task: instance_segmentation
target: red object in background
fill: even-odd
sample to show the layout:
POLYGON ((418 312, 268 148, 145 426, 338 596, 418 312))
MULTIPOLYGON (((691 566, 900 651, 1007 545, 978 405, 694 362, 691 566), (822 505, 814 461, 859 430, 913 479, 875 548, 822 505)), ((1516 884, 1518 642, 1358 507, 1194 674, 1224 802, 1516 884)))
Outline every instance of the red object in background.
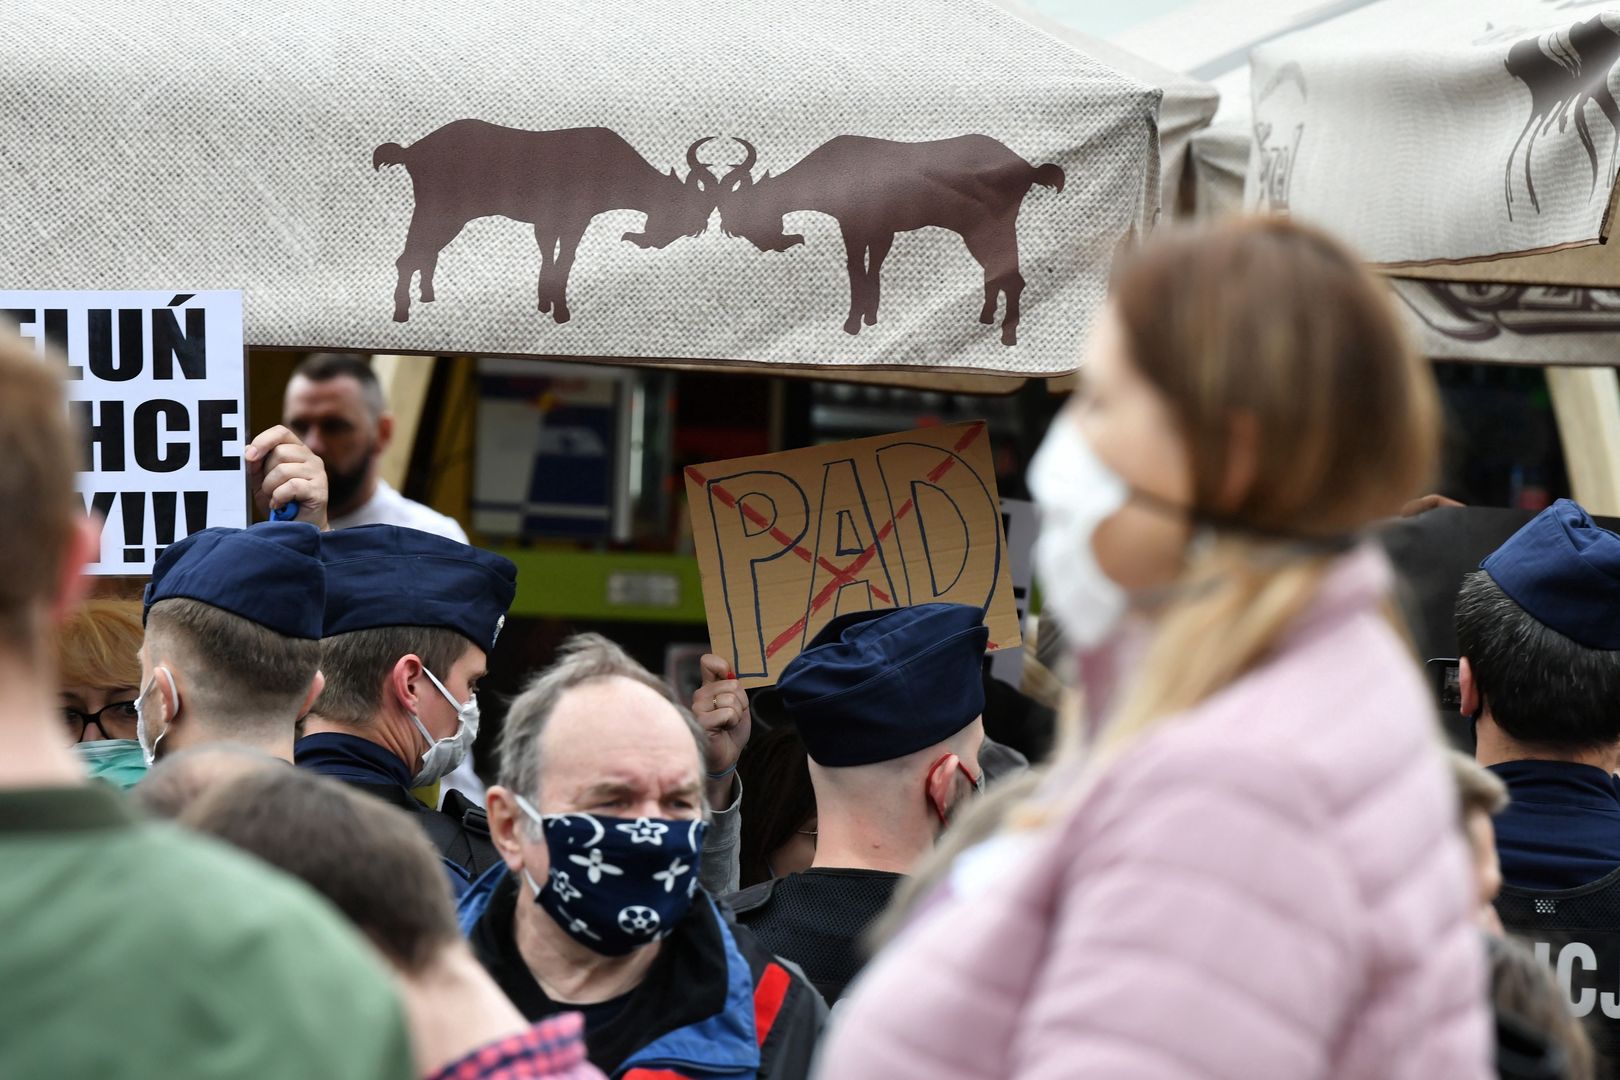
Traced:
POLYGON ((1518 492, 1515 499, 1515 508, 1529 511, 1533 513, 1538 513, 1551 505, 1553 500, 1550 493, 1544 487, 1536 486, 1527 486, 1518 492))

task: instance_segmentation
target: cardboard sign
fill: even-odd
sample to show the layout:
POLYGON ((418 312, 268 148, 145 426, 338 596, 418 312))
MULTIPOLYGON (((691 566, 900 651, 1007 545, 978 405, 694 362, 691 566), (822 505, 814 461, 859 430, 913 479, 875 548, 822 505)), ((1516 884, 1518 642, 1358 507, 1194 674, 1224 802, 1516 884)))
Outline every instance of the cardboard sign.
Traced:
MULTIPOLYGON (((1038 533, 1038 520, 1035 503, 1018 499, 1003 499, 1001 503, 1002 526, 1006 542, 1016 617, 1020 628, 1024 626, 1029 611, 1033 578, 1033 546, 1038 533)), ((1016 687, 1021 685, 1024 660, 1022 650, 1003 647, 991 657, 990 668, 991 675, 1016 687)))
POLYGON ((831 618, 850 612, 937 602, 963 603, 985 608, 992 650, 1021 645, 994 471, 985 423, 977 421, 703 465, 686 469, 687 491, 713 650, 731 661, 745 687, 768 685, 831 618))
POLYGON ((226 291, 196 293, 59 291, 0 291, 0 321, 37 343, 42 354, 49 345, 68 357, 68 399, 84 443, 78 485, 87 510, 104 519, 100 558, 87 569, 92 574, 147 574, 165 545, 208 526, 245 527, 249 521, 244 469, 244 348, 241 293, 226 291))

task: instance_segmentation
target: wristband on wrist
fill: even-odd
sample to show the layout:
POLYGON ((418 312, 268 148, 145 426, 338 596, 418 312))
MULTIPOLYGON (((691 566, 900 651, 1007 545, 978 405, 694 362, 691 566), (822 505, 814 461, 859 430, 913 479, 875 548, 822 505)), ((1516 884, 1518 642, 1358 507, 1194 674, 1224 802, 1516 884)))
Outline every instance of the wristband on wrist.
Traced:
POLYGON ((711 781, 717 781, 725 779, 729 777, 736 772, 737 764, 735 761, 730 767, 718 773, 705 771, 706 778, 711 781))

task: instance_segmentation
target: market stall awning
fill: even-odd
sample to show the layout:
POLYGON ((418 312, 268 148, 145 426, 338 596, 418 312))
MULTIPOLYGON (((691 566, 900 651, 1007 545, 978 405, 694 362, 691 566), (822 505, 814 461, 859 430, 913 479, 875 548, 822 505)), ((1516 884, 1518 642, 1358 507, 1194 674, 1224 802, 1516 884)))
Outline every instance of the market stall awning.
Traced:
POLYGON ((1613 365, 1620 357, 1620 262, 1609 243, 1620 114, 1611 85, 1620 56, 1620 7, 1605 10, 1603 2, 1520 0, 1397 2, 1393 0, 1187 0, 1126 27, 1113 41, 1156 62, 1210 80, 1222 93, 1219 113, 1190 143, 1188 166, 1198 215, 1215 216, 1242 208, 1289 212, 1342 234, 1389 276, 1427 355, 1440 359, 1569 365, 1613 365))
POLYGON ((1179 213, 1185 200, 1180 195, 1189 149, 1209 125, 1222 101, 1217 89, 1209 83, 1122 48, 1120 44, 1093 35, 1026 5, 1020 0, 990 0, 1021 19, 1045 31, 1071 47, 1148 86, 1159 88, 1163 95, 1158 118, 1161 166, 1161 213, 1167 216, 1179 213))
MULTIPOLYGON (((1255 152, 1251 167, 1251 202, 1262 208, 1283 208, 1320 222, 1356 243, 1368 259, 1387 268, 1429 269, 1439 265, 1559 253, 1536 272, 1541 281, 1559 265, 1574 284, 1620 283, 1620 264, 1597 249, 1607 234, 1620 116, 1608 79, 1620 60, 1620 8, 1529 0, 1381 0, 1309 29, 1259 46, 1251 54, 1255 152)), ((1499 280, 1504 266, 1476 266, 1469 278, 1499 280)))
POLYGON ((0 7, 1 201, 8 224, 1 276, 9 287, 244 289, 249 344, 262 347, 683 362, 898 368, 1030 376, 1071 371, 1117 250, 1150 228, 1158 204, 1158 89, 983 0, 927 0, 871 5, 845 0, 766 0, 615 5, 503 0, 453 8, 411 0, 170 7, 137 0, 29 1, 0 7))
POLYGON ((1553 5, 1532 0, 1434 0, 1418 6, 1384 0, 1258 47, 1252 53, 1254 149, 1246 197, 1253 207, 1285 210, 1338 231, 1393 278, 1431 357, 1557 364, 1613 365, 1620 356, 1620 260, 1610 244, 1620 137, 1620 109, 1610 84, 1620 66, 1620 8, 1574 1, 1553 5))

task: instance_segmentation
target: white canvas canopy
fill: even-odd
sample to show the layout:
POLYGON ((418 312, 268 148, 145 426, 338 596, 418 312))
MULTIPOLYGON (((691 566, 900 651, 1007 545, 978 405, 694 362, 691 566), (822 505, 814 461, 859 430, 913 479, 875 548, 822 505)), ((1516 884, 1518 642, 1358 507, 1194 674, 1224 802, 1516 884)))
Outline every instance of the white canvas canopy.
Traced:
POLYGON ((1116 44, 1212 82, 1223 94, 1215 122, 1192 138, 1188 166, 1200 216, 1240 209, 1282 210, 1326 226, 1350 241, 1389 276, 1428 355, 1441 359, 1565 365, 1613 365, 1620 357, 1620 259, 1608 245, 1620 128, 1620 5, 1578 0, 1274 0, 1191 0, 1116 34, 1116 44))
POLYGON ((498 0, 450 9, 418 0, 300 0, 282 5, 208 4, 179 9, 143 0, 22 1, 0 6, 0 212, 7 219, 0 286, 35 288, 244 289, 248 342, 255 347, 926 370, 1030 376, 1072 371, 1116 250, 1150 228, 1158 205, 1158 88, 984 0, 920 0, 872 5, 846 0, 665 1, 655 5, 498 0))
MULTIPOLYGON (((1620 113, 1607 83, 1620 58, 1620 7, 1532 0, 1380 0, 1316 27, 1258 46, 1252 53, 1253 112, 1257 143, 1251 174, 1257 205, 1283 205, 1352 239, 1371 261, 1392 268, 1515 257, 1597 245, 1606 231, 1620 113)), ((1611 260, 1581 260, 1592 269, 1611 260)))
POLYGON ((1103 38, 1091 35, 1024 5, 1020 0, 992 0, 1014 15, 1043 30, 1077 50, 1146 85, 1161 89, 1163 96, 1159 112, 1159 127, 1161 170, 1160 212, 1168 217, 1177 214, 1187 201, 1181 196, 1190 148, 1210 123, 1220 104, 1221 96, 1213 85, 1184 73, 1180 69, 1161 65, 1103 38))
POLYGON ((1620 143, 1620 109, 1612 85, 1620 74, 1620 8, 1597 3, 1522 0, 1432 0, 1420 5, 1381 0, 1320 25, 1257 47, 1252 54, 1255 151, 1246 196, 1250 206, 1284 208, 1343 234, 1390 274, 1422 334, 1427 353, 1438 358, 1572 365, 1613 365, 1620 357, 1620 262, 1608 245, 1620 143))
POLYGON ((1187 170, 1192 214, 1210 218, 1241 210, 1253 138, 1249 57, 1254 47, 1300 29, 1324 23, 1369 0, 1271 0, 1261 4, 1246 0, 1186 0, 1159 14, 1136 22, 1113 36, 1113 43, 1158 65, 1207 81, 1218 94, 1219 105, 1211 123, 1189 139, 1187 170))

